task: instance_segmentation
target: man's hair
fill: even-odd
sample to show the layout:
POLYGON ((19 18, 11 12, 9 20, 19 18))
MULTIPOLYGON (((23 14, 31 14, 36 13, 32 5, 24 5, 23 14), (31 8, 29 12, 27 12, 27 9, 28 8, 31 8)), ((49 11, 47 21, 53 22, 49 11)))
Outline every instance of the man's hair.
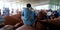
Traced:
POLYGON ((31 4, 27 4, 27 7, 31 7, 31 4))

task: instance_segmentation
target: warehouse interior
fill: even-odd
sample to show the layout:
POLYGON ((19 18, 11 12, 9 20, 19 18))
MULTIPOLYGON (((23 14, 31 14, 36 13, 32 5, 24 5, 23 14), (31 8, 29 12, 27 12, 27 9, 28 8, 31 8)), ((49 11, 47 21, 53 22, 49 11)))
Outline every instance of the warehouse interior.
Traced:
MULTIPOLYGON (((60 30, 60 0, 0 0, 0 30, 60 30), (32 25, 33 25, 33 27, 31 27, 31 25, 26 25, 26 24, 24 24, 24 20, 29 24, 29 22, 27 22, 28 20, 27 19, 25 20, 24 17, 27 18, 29 15, 25 15, 29 13, 29 10, 28 13, 25 14, 23 13, 23 10, 25 13, 26 11, 24 11, 25 10, 29 9, 27 8, 27 4, 31 4, 31 9, 30 9, 32 12, 35 12, 35 14, 33 16, 30 16, 30 17, 33 17, 33 18, 31 18, 32 19, 34 18, 35 19, 30 21, 32 23, 34 21, 34 23, 32 25), (22 13, 23 13, 23 14, 22 13), (36 15, 35 14, 36 14, 36 15)), ((31 13, 30 15, 32 15, 31 13)), ((29 19, 30 19, 30 18, 29 19)))

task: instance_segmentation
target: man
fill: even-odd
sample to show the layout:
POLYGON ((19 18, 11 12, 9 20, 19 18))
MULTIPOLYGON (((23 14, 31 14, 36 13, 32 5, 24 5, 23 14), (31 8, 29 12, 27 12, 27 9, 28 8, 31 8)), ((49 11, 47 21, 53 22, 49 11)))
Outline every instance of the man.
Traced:
POLYGON ((52 14, 53 13, 49 10, 48 9, 47 15, 47 19, 50 19, 50 17, 52 14))
POLYGON ((24 25, 31 26, 33 25, 35 21, 35 17, 36 15, 34 11, 32 9, 31 4, 27 4, 27 8, 24 8, 22 12, 22 14, 23 20, 22 18, 24 25))
POLYGON ((1 14, 1 9, 0 12, 0 24, 3 23, 4 20, 2 15, 1 14))
POLYGON ((9 16, 9 8, 4 8, 3 12, 5 16, 9 16))
POLYGON ((58 11, 54 11, 54 14, 56 18, 60 16, 59 12, 58 11))

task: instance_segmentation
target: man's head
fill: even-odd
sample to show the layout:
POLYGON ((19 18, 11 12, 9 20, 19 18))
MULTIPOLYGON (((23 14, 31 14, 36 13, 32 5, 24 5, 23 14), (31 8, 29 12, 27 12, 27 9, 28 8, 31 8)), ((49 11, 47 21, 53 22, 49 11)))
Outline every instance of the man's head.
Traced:
POLYGON ((27 4, 27 7, 30 8, 31 6, 31 4, 27 4))

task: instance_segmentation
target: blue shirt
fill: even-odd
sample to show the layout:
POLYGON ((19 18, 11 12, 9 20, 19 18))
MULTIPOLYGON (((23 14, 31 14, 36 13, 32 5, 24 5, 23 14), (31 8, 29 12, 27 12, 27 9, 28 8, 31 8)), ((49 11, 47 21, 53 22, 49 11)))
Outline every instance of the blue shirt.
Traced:
POLYGON ((36 16, 35 12, 34 12, 30 10, 28 9, 30 8, 26 8, 24 9, 23 9, 22 13, 23 19, 23 23, 26 25, 32 25, 35 21, 35 16, 36 16))
POLYGON ((60 16, 59 12, 55 12, 55 16, 58 17, 60 16))
POLYGON ((9 9, 7 8, 5 8, 4 11, 3 11, 6 16, 9 16, 9 9))

